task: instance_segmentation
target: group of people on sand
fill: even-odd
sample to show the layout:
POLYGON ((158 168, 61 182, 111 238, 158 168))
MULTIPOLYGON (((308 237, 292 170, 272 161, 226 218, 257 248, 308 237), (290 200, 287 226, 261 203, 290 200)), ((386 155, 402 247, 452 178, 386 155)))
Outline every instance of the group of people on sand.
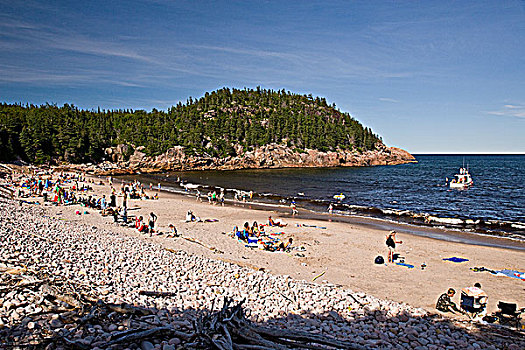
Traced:
MULTIPOLYGON (((151 199, 157 200, 159 198, 158 191, 153 195, 148 195, 145 190, 143 185, 139 180, 135 180, 127 183, 126 182, 122 182, 120 191, 122 196, 125 198, 146 200, 151 199)), ((114 189, 112 182, 110 180, 110 188, 114 189)), ((160 191, 160 185, 159 188, 160 191)))
POLYGON ((135 227, 139 232, 146 233, 150 233, 150 238, 154 232, 155 234, 155 225, 157 221, 157 216, 152 211, 150 214, 148 223, 146 224, 145 220, 144 220, 143 216, 138 216, 135 221, 135 227))
POLYGON ((92 189, 89 185, 82 184, 80 187, 79 183, 85 180, 82 175, 65 173, 61 172, 57 174, 49 171, 44 171, 34 174, 12 174, 11 185, 17 189, 16 194, 18 198, 38 197, 42 197, 45 202, 49 202, 55 205, 68 205, 77 204, 81 202, 79 194, 92 189))
MULTIPOLYGON (((217 191, 212 191, 214 192, 209 191, 206 196, 207 199, 209 204, 217 205, 216 204, 224 205, 224 191, 222 188, 219 194, 217 194, 217 191)), ((196 200, 200 202, 202 202, 202 195, 199 189, 197 189, 196 192, 196 200)))
POLYGON ((247 221, 241 230, 235 225, 232 232, 232 237, 236 238, 245 243, 250 244, 256 244, 261 249, 269 251, 288 251, 292 248, 293 238, 290 237, 286 242, 272 237, 266 232, 265 227, 283 227, 287 225, 279 221, 278 225, 270 216, 268 224, 258 224, 255 220, 251 226, 247 221))
POLYGON ((253 199, 254 192, 250 190, 249 192, 238 190, 236 190, 234 194, 234 200, 237 201, 247 202, 248 201, 252 201, 253 199))
MULTIPOLYGON (((158 192, 153 195, 155 196, 148 196, 145 191, 143 185, 140 181, 136 180, 132 182, 122 182, 121 186, 120 195, 122 198, 122 206, 112 210, 111 206, 115 203, 114 198, 116 191, 111 180, 109 180, 110 187, 112 192, 110 204, 109 208, 101 212, 102 215, 114 215, 114 223, 119 223, 123 225, 132 227, 141 233, 148 234, 151 238, 154 234, 158 235, 162 234, 157 227, 157 223, 158 217, 154 212, 150 212, 147 220, 141 215, 135 216, 134 221, 128 224, 129 219, 127 213, 128 200, 135 199, 158 199, 158 192), (134 193, 138 193, 143 194, 140 196, 135 196, 134 193)), ((170 223, 168 229, 167 238, 175 237, 179 237, 178 231, 174 225, 170 223)), ((150 189, 153 189, 153 185, 150 183, 150 189)), ((157 188, 160 190, 160 183, 157 188)))
POLYGON ((449 287, 448 291, 440 295, 436 303, 436 309, 445 313, 450 312, 454 314, 460 314, 467 315, 476 321, 482 321, 487 313, 488 296, 481 288, 481 283, 475 283, 474 286, 465 288, 462 291, 462 298, 464 298, 463 303, 459 302, 462 307, 458 308, 457 304, 452 301, 452 299, 456 293, 455 289, 449 287))

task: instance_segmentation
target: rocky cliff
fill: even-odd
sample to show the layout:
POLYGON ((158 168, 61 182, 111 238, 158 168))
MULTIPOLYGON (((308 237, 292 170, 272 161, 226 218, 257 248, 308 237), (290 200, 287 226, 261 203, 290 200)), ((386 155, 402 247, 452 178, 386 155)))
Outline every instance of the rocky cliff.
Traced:
POLYGON ((225 158, 187 155, 182 146, 177 146, 158 156, 147 156, 143 151, 142 147, 137 148, 127 161, 123 155, 129 150, 123 145, 106 149, 106 153, 112 161, 102 164, 92 171, 102 174, 115 174, 147 173, 183 170, 222 170, 245 169, 305 167, 337 167, 360 166, 391 165, 416 162, 415 158, 409 153, 401 149, 393 147, 387 147, 382 144, 377 145, 377 150, 362 152, 343 150, 336 152, 332 151, 326 152, 308 149, 304 151, 294 150, 283 145, 275 144, 269 144, 246 152, 241 146, 236 147, 236 156, 229 156, 225 158))

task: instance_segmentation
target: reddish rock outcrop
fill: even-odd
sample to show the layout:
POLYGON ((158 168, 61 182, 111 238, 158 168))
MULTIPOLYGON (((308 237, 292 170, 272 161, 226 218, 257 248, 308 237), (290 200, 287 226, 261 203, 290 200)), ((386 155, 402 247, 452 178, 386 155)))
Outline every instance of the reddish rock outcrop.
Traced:
POLYGON ((127 174, 139 172, 146 173, 180 170, 227 170, 257 168, 324 167, 372 166, 379 165, 392 165, 416 162, 415 158, 409 153, 401 149, 393 147, 387 147, 382 144, 377 145, 376 150, 363 152, 345 150, 324 152, 317 150, 296 151, 286 146, 277 144, 269 144, 250 151, 244 151, 242 147, 236 147, 237 155, 224 158, 200 156, 191 156, 186 154, 182 146, 177 146, 158 156, 148 156, 143 152, 143 147, 138 147, 130 157, 128 161, 120 161, 124 158, 119 154, 123 148, 115 147, 108 153, 112 160, 117 159, 113 164, 106 163, 96 172, 100 174, 127 174))

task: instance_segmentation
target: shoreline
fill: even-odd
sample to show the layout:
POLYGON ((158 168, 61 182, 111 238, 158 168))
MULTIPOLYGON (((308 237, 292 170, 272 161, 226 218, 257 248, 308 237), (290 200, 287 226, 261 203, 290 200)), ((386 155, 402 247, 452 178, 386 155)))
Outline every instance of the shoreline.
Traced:
MULTIPOLYGON (((510 237, 499 236, 477 232, 469 232, 458 229, 456 230, 440 227, 431 227, 395 221, 386 219, 354 215, 351 214, 347 215, 321 213, 306 209, 298 208, 301 219, 308 220, 314 220, 330 222, 337 222, 373 227, 385 230, 386 231, 395 230, 400 233, 413 235, 430 238, 443 241, 473 245, 492 247, 522 251, 525 251, 525 241, 523 240, 510 237)), ((288 207, 269 204, 262 205, 256 202, 249 202, 250 209, 261 210, 270 210, 278 212, 286 218, 290 216, 288 207)), ((236 202, 232 201, 229 205, 241 207, 245 207, 248 203, 236 202)))
MULTIPOLYGON (((316 220, 330 222, 338 222, 372 227, 388 231, 393 230, 403 233, 445 241, 466 244, 525 251, 525 239, 509 237, 501 235, 479 232, 474 231, 470 232, 463 229, 453 229, 446 227, 433 226, 414 223, 408 223, 391 219, 351 214, 341 214, 335 213, 331 215, 309 209, 297 207, 302 219, 309 220, 316 220)), ((255 201, 249 201, 245 202, 232 199, 225 199, 225 204, 230 206, 265 211, 269 210, 277 212, 284 217, 291 216, 289 206, 273 203, 267 203, 255 201)), ((194 193, 174 190, 168 190, 165 186, 161 188, 161 193, 167 193, 194 199, 194 193)), ((129 181, 135 176, 118 176, 113 178, 119 180, 125 179, 129 181)), ((198 184, 203 188, 215 188, 215 186, 206 184, 198 184)), ((98 175, 90 175, 102 181, 105 177, 98 175)), ((168 183, 168 185, 173 188, 174 183, 168 183)))
MULTIPOLYGON (((487 219, 463 217, 442 216, 435 214, 398 209, 361 206, 354 206, 349 204, 298 196, 293 196, 271 193, 254 193, 254 201, 250 202, 264 206, 280 208, 279 200, 289 202, 294 199, 298 206, 309 212, 318 219, 322 219, 329 204, 334 204, 334 215, 343 218, 353 218, 357 220, 376 222, 377 220, 387 223, 391 223, 393 227, 404 227, 407 233, 412 232, 423 236, 428 235, 440 239, 440 233, 444 232, 455 241, 472 244, 491 245, 489 237, 495 237, 494 244, 499 247, 508 247, 512 249, 523 249, 525 245, 525 223, 518 221, 511 221, 500 219, 487 219), (474 236, 479 234, 479 238, 474 236)), ((178 182, 168 181, 163 177, 147 174, 120 176, 115 178, 131 180, 137 179, 144 184, 153 182, 162 184, 162 189, 170 188, 169 192, 181 194, 187 193, 178 182)), ((190 195, 195 194, 194 189, 199 188, 202 192, 226 189, 227 198, 232 197, 234 192, 243 193, 248 193, 246 189, 230 187, 224 184, 218 185, 209 184, 205 182, 195 182, 190 179, 191 185, 196 187, 190 187, 190 195)), ((180 176, 181 181, 185 181, 183 173, 177 172, 164 174, 172 178, 180 176)))

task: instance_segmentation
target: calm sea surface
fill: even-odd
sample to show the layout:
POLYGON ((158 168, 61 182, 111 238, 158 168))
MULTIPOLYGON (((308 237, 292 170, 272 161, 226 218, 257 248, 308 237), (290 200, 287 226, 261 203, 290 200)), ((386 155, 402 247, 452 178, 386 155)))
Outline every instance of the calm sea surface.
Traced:
POLYGON ((341 214, 371 216, 417 224, 453 227, 466 230, 504 234, 513 237, 525 237, 525 155, 415 155, 419 163, 393 166, 342 168, 260 170, 178 172, 141 177, 143 181, 161 182, 175 192, 185 191, 177 182, 177 178, 185 183, 203 185, 199 190, 205 194, 213 187, 226 188, 226 198, 232 198, 235 190, 254 191, 254 201, 272 203, 296 201, 298 206, 316 211, 326 211, 329 203, 333 203, 337 212, 341 214), (475 184, 467 190, 451 190, 446 183, 446 178, 452 179, 463 164, 467 164, 475 184), (333 195, 342 193, 347 197, 341 201, 334 200, 333 195), (424 214, 436 217, 437 221, 422 218, 417 214, 424 214), (446 220, 452 218, 461 220, 446 220))

